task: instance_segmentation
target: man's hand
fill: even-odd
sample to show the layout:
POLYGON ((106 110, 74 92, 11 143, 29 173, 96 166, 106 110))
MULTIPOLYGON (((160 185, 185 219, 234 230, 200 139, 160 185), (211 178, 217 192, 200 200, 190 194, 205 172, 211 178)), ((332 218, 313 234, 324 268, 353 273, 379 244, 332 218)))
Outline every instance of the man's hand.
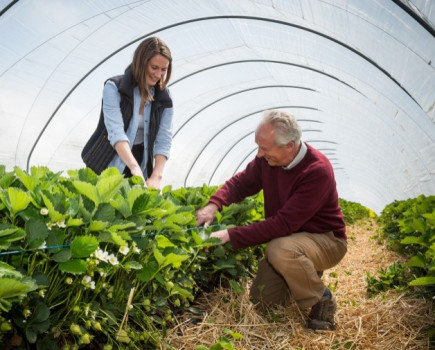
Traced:
POLYGON ((196 222, 198 227, 199 226, 205 223, 205 227, 206 226, 210 225, 213 221, 215 214, 218 209, 218 208, 215 204, 211 203, 210 203, 203 207, 203 208, 196 211, 197 218, 196 222))
POLYGON ((227 229, 223 230, 222 230, 211 233, 210 238, 218 238, 220 239, 222 244, 224 244, 230 241, 228 231, 227 229))

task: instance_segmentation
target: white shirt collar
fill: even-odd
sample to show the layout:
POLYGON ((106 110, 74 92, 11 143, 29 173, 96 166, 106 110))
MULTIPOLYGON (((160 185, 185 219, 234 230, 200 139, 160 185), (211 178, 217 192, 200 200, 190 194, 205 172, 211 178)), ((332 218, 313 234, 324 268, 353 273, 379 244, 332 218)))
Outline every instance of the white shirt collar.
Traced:
POLYGON ((298 153, 294 159, 290 162, 290 164, 282 168, 285 170, 289 170, 297 165, 304 157, 307 152, 307 147, 305 143, 301 141, 301 147, 298 153))

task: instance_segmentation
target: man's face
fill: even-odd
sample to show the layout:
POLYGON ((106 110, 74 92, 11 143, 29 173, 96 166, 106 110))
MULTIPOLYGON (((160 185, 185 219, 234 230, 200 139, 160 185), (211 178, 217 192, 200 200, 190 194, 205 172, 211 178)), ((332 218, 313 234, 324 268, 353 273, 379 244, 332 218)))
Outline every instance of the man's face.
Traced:
POLYGON ((270 166, 287 166, 294 159, 294 155, 293 155, 295 147, 294 142, 289 142, 287 145, 280 147, 275 144, 276 135, 275 134, 275 128, 270 124, 261 124, 257 129, 255 136, 255 142, 257 143, 258 147, 257 155, 259 158, 263 157, 267 161, 270 166))

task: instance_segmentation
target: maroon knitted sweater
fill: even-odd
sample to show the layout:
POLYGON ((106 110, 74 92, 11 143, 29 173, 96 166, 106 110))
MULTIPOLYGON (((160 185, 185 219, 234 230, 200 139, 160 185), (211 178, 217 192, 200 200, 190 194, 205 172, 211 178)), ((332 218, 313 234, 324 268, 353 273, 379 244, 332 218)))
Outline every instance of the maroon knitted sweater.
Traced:
POLYGON ((289 235, 296 232, 324 233, 332 231, 335 236, 346 239, 344 219, 338 201, 338 195, 333 170, 328 158, 308 144, 307 152, 302 160, 293 168, 286 170, 281 167, 270 166, 265 159, 257 157, 248 164, 246 169, 231 178, 210 198, 210 202, 215 204, 221 209, 223 205, 228 205, 239 202, 248 196, 254 195, 263 189, 265 213, 266 220, 246 226, 232 228, 228 230, 231 243, 235 249, 261 244, 278 237, 289 235))

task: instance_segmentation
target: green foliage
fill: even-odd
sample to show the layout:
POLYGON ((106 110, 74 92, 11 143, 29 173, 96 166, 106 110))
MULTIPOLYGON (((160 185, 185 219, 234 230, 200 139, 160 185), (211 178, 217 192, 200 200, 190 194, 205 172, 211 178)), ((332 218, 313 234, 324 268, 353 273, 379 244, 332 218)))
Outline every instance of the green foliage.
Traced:
POLYGON ((37 339, 39 335, 45 333, 49 329, 50 325, 50 321, 48 320, 50 315, 50 310, 45 303, 39 302, 35 299, 33 299, 30 306, 28 315, 24 314, 20 310, 16 308, 13 313, 14 324, 23 330, 26 338, 30 344, 36 343, 37 339))
MULTIPOLYGON (((435 196, 427 196, 421 195, 415 198, 401 201, 396 201, 386 206, 377 220, 381 227, 379 238, 386 240, 390 248, 406 257, 408 261, 402 264, 394 264, 386 269, 379 271, 379 278, 367 275, 368 291, 373 294, 384 291, 390 288, 398 288, 419 294, 429 299, 435 298, 435 196)), ((429 339, 433 340, 435 332, 435 327, 431 327, 428 332, 429 339)))
POLYGON ((412 269, 415 278, 411 281, 410 286, 427 286, 427 290, 429 294, 434 295, 435 279, 435 196, 421 196, 403 201, 396 201, 385 207, 379 218, 382 227, 381 238, 387 239, 390 248, 403 255, 409 259, 407 266, 412 269))
POLYGON ((203 187, 173 190, 168 186, 161 192, 146 188, 136 178, 126 179, 115 169, 108 169, 98 176, 88 168, 69 172, 69 178, 43 167, 33 167, 28 174, 17 167, 10 173, 0 166, 0 319, 2 327, 0 342, 15 334, 29 344, 50 344, 51 348, 64 344, 75 344, 80 348, 91 343, 117 347, 121 342, 133 348, 154 348, 174 320, 174 314, 190 308, 201 291, 213 289, 223 279, 230 279, 234 289, 238 280, 251 276, 256 267, 257 258, 263 254, 261 247, 237 253, 228 245, 223 247, 218 239, 208 238, 212 231, 235 225, 243 225, 263 219, 261 194, 224 209, 210 228, 196 227, 195 210, 205 205, 217 187, 203 187), (133 291, 131 305, 128 309, 128 324, 119 332, 131 290, 133 291))
POLYGON ((263 202, 264 200, 262 191, 258 195, 246 198, 242 203, 232 204, 228 207, 224 207, 221 213, 217 213, 217 222, 220 224, 230 225, 234 225, 234 221, 238 223, 237 225, 248 225, 254 222, 259 221, 264 217, 264 211, 263 202))
POLYGON ((382 227, 382 232, 381 237, 387 240, 391 249, 404 255, 410 257, 420 252, 426 251, 426 247, 431 245, 434 241, 435 233, 435 196, 427 196, 422 195, 416 198, 400 201, 396 201, 386 206, 379 217, 378 222, 382 227), (418 238, 420 241, 401 243, 403 239, 410 239, 409 236, 418 238))
POLYGON ((358 203, 345 200, 341 198, 339 200, 339 204, 342 210, 344 218, 346 224, 353 224, 359 220, 368 218, 376 216, 374 212, 368 208, 358 203))
POLYGON ((378 269, 378 277, 373 276, 367 271, 367 283, 368 285, 367 290, 370 295, 375 295, 381 292, 384 292, 390 289, 406 290, 409 280, 410 276, 409 269, 406 268, 406 264, 394 263, 385 269, 378 269))
POLYGON ((37 289, 38 287, 34 280, 29 277, 25 276, 11 266, 5 263, 0 261, 0 312, 8 312, 11 308, 13 303, 22 301, 25 296, 30 292, 37 289))
POLYGON ((169 198, 175 204, 181 206, 192 206, 195 210, 199 209, 203 207, 207 204, 209 197, 215 193, 219 186, 208 186, 204 185, 200 187, 184 187, 174 190, 173 190, 171 186, 167 186, 162 189, 162 196, 165 198, 169 198))
MULTIPOLYGON (((251 277, 256 270, 258 260, 264 255, 264 246, 260 246, 234 251, 229 243, 223 247, 218 239, 209 237, 211 232, 235 226, 247 225, 264 219, 263 193, 250 197, 239 203, 224 208, 208 228, 196 227, 195 211, 205 205, 218 188, 204 185, 196 188, 182 188, 174 190, 169 186, 159 191, 143 187, 141 180, 136 177, 125 179, 115 168, 107 169, 99 176, 89 169, 70 171, 67 178, 44 167, 32 167, 29 174, 18 168, 9 173, 0 165, 0 322, 2 329, 0 340, 7 343, 13 334, 23 340, 27 347, 54 348, 67 343, 78 348, 106 344, 106 348, 117 348, 121 345, 130 348, 156 348, 174 321, 174 315, 193 308, 196 299, 202 292, 212 290, 225 279, 237 294, 245 292, 238 281, 251 277), (120 329, 125 313, 129 321, 120 329)), ((400 221, 383 218, 398 247, 411 246, 409 263, 382 271, 379 279, 368 275, 373 293, 392 287, 403 286, 412 278, 411 286, 425 291, 433 285, 434 217, 433 202, 419 201, 417 208, 407 206, 409 214, 401 213, 395 205, 391 210, 400 221)), ((373 212, 359 204, 339 199, 347 224, 361 219, 375 216, 373 212)), ((234 341, 243 337, 229 330, 210 349, 235 349, 234 341)))
POLYGON ((13 242, 22 240, 26 235, 25 231, 22 229, 11 224, 7 223, 2 223, 4 224, 0 224, 0 250, 7 249, 10 247, 13 242))
POLYGON ((234 343, 233 340, 242 340, 245 338, 240 333, 231 331, 230 329, 224 329, 225 336, 223 336, 219 337, 218 341, 210 347, 207 347, 203 345, 200 345, 195 348, 195 350, 235 350, 236 348, 234 343), (231 335, 231 338, 227 337, 231 335))

